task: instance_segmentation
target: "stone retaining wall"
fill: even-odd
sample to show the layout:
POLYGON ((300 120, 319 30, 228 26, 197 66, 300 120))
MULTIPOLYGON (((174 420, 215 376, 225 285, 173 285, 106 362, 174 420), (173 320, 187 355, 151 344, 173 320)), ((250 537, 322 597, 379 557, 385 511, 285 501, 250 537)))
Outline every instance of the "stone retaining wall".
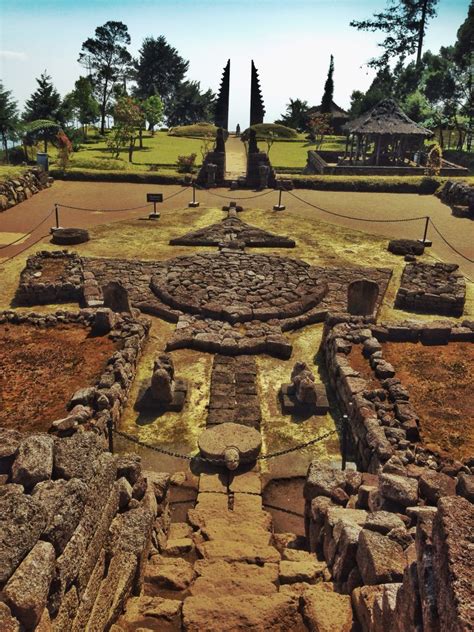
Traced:
POLYGON ((469 208, 474 213, 474 186, 470 185, 466 182, 448 180, 437 194, 441 201, 449 206, 458 205, 469 207, 469 208))
POLYGON ((88 309, 77 312, 59 311, 53 314, 20 313, 15 311, 0 312, 0 323, 27 324, 35 327, 50 328, 66 323, 89 327, 95 335, 108 335, 110 339, 118 343, 118 349, 109 360, 96 385, 80 389, 73 394, 66 406, 68 412, 64 418, 53 422, 51 431, 63 436, 70 435, 85 428, 90 429, 106 437, 110 423, 117 424, 126 402, 136 371, 136 367, 149 331, 150 323, 144 319, 137 319, 125 314, 116 314, 107 309, 92 310, 88 309))
POLYGON ((71 437, 61 438, 45 434, 22 435, 14 430, 0 429, 0 584, 0 627, 4 630, 51 630, 55 632, 109 629, 120 614, 129 595, 139 593, 143 582, 144 566, 152 545, 156 546, 169 525, 169 514, 166 496, 169 476, 142 471, 138 457, 113 455, 105 451, 100 438, 93 432, 78 432, 71 437))
POLYGON ((8 179, 0 182, 0 213, 31 197, 40 191, 51 186, 54 180, 49 177, 47 172, 43 171, 40 167, 33 167, 17 177, 8 179))
POLYGON ((419 262, 406 264, 401 279, 401 283, 396 296, 395 307, 402 310, 448 315, 458 317, 463 314, 466 294, 466 285, 462 273, 458 271, 459 266, 455 264, 440 263, 430 264, 419 262))
POLYGON ((403 323, 374 325, 361 318, 349 318, 343 314, 330 316, 326 321, 321 346, 330 382, 341 408, 349 417, 349 430, 357 463, 361 470, 376 473, 394 455, 398 456, 404 464, 427 465, 437 470, 453 467, 438 456, 419 445, 418 416, 409 401, 409 392, 396 376, 393 367, 383 360, 380 342, 386 341, 401 342, 420 342, 428 344, 445 344, 451 341, 474 342, 474 322, 466 321, 459 325, 446 321, 423 323, 407 322, 403 323), (381 384, 380 389, 372 389, 367 382, 351 365, 349 355, 353 345, 363 345, 363 351, 381 384))
POLYGON ((427 468, 405 468, 393 459, 384 466, 380 476, 358 472, 334 470, 314 460, 310 466, 304 492, 306 501, 305 512, 306 531, 311 551, 327 563, 332 579, 342 593, 351 595, 354 613, 362 632, 391 632, 461 630, 472 629, 474 621, 469 580, 473 558, 471 544, 474 513, 474 475, 461 471, 456 480, 427 468), (456 495, 456 491, 464 492, 470 486, 469 500, 456 495))
POLYGON ((68 302, 83 303, 83 290, 84 280, 82 259, 75 253, 70 253, 62 251, 41 251, 32 256, 28 257, 26 265, 21 274, 20 281, 15 298, 16 302, 21 305, 32 305, 68 302), (57 264, 62 269, 54 279, 46 280, 45 271, 48 264, 57 264))

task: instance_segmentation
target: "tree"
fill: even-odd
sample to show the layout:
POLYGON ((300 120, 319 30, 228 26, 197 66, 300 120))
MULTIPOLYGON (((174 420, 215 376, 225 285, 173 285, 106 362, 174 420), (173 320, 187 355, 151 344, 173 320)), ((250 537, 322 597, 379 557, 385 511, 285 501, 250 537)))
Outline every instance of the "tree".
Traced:
POLYGON ((317 150, 321 147, 323 141, 326 134, 330 134, 332 130, 330 123, 331 119, 331 115, 328 113, 316 113, 311 116, 309 120, 310 136, 310 140, 315 143, 317 150))
POLYGON ((149 129, 154 136, 154 127, 162 121, 163 117, 163 103, 159 95, 152 95, 145 100, 142 105, 142 108, 149 125, 149 129))
POLYGON ((107 143, 112 150, 115 158, 119 158, 120 149, 124 144, 128 143, 128 152, 129 162, 132 162, 135 145, 137 137, 137 131, 142 125, 144 114, 137 101, 128 96, 122 96, 117 102, 113 110, 114 120, 114 130, 107 143))
POLYGON ((373 18, 361 21, 353 20, 349 24, 359 30, 375 32, 380 31, 386 34, 384 41, 378 44, 384 51, 380 57, 371 59, 368 65, 377 68, 386 66, 391 59, 398 59, 403 62, 409 55, 416 53, 416 67, 420 66, 421 62, 423 43, 428 21, 437 15, 436 8, 439 0, 389 0, 385 11, 373 14, 373 18))
POLYGON ((295 129, 302 132, 307 130, 307 112, 309 108, 307 101, 303 101, 299 99, 294 100, 290 98, 290 100, 286 107, 286 114, 281 115, 281 119, 275 121, 275 123, 295 129))
POLYGON ((160 95, 168 115, 167 109, 175 94, 181 84, 190 63, 180 56, 177 50, 168 44, 164 35, 157 38, 148 37, 143 40, 138 59, 134 62, 136 87, 135 93, 138 98, 145 99, 154 95, 160 95))
POLYGON ((126 47, 131 42, 127 26, 121 22, 109 21, 102 26, 95 28, 95 38, 88 38, 82 45, 78 60, 81 64, 87 68, 100 104, 101 128, 101 133, 105 134, 105 120, 112 91, 116 84, 124 81, 128 74, 132 58, 126 47))
POLYGON ((212 122, 214 117, 214 109, 215 95, 210 89, 205 92, 201 93, 200 87, 200 83, 196 81, 186 81, 181 83, 175 92, 174 99, 170 102, 167 113, 167 119, 170 126, 186 125, 198 122, 212 122))
MULTIPOLYGON (((45 71, 36 81, 38 85, 37 89, 26 102, 23 117, 25 121, 30 122, 38 120, 47 120, 55 122, 61 125, 64 123, 64 112, 62 108, 62 103, 60 95, 52 83, 51 77, 45 71)), ((47 152, 48 145, 48 141, 53 140, 55 135, 51 135, 51 130, 47 127, 38 132, 38 139, 44 140, 44 151, 47 152)))
POLYGON ((98 119, 100 112, 99 104, 95 98, 94 99, 92 82, 89 77, 81 77, 75 82, 75 87, 72 93, 72 101, 76 111, 77 117, 83 128, 83 132, 84 138, 87 138, 87 126, 91 124, 98 119))
POLYGON ((324 92, 321 103, 321 113, 330 113, 332 108, 333 99, 334 91, 334 82, 333 78, 334 70, 334 59, 331 53, 330 59, 330 63, 327 77, 324 88, 324 92))
POLYGON ((471 151, 471 146, 473 134, 474 106, 474 82, 473 78, 474 68, 474 1, 471 0, 468 12, 468 16, 457 32, 457 40, 454 47, 454 60, 457 65, 467 76, 465 87, 467 99, 464 109, 468 119, 467 146, 468 151, 471 151))
POLYGON ((0 82, 0 133, 5 154, 5 161, 9 163, 8 146, 8 141, 15 138, 15 134, 18 124, 18 114, 17 103, 11 98, 11 91, 5 90, 1 81, 0 82))
POLYGON ((379 101, 393 96, 394 87, 395 81, 389 67, 386 66, 379 69, 366 94, 360 91, 354 91, 351 96, 351 103, 350 114, 353 119, 372 109, 379 101))

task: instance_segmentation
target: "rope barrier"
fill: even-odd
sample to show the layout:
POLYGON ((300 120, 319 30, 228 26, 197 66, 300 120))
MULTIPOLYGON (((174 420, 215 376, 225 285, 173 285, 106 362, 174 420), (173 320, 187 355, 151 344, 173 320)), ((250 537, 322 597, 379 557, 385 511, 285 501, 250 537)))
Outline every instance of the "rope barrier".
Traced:
MULTIPOLYGON (((222 464, 222 459, 212 459, 198 455, 187 455, 146 443, 135 437, 112 428, 113 433, 125 439, 142 447, 176 458, 184 459, 189 461, 196 460, 217 464, 222 464)), ((337 430, 332 430, 307 442, 273 453, 259 455, 256 460, 266 460, 287 454, 307 447, 325 439, 337 433, 337 430)), ((241 463, 246 463, 246 461, 241 461, 241 463)), ((249 463, 254 461, 248 461, 249 463)))
POLYGON ((463 254, 452 245, 442 234, 431 219, 430 218, 430 222, 432 226, 435 231, 444 242, 459 256, 470 263, 474 263, 474 260, 468 257, 463 254))
POLYGON ((0 246, 0 250, 4 249, 13 245, 23 240, 32 234, 43 224, 50 218, 54 211, 53 209, 43 220, 28 232, 23 235, 15 240, 7 244, 2 245, 0 246))
POLYGON ((49 232, 40 237, 32 243, 27 245, 27 246, 18 252, 11 256, 1 261, 0 262, 0 266, 4 265, 24 252, 30 248, 35 245, 43 239, 49 236, 49 232))
POLYGON ((381 219, 379 220, 371 218, 361 218, 342 214, 334 212, 314 204, 298 196, 291 191, 286 189, 282 189, 287 193, 296 199, 305 204, 330 215, 351 220, 368 222, 377 223, 395 223, 415 221, 426 220, 426 216, 421 216, 412 218, 398 219, 381 219))
POLYGON ((212 191, 201 186, 195 185, 198 190, 206 192, 212 196, 219 197, 223 199, 227 199, 232 201, 235 200, 248 200, 257 198, 262 197, 269 194, 273 192, 271 189, 264 192, 256 194, 251 196, 241 197, 228 196, 212 192, 212 191))
MULTIPOLYGON (((57 203, 56 206, 62 208, 66 209, 83 211, 88 212, 102 212, 106 213, 121 212, 135 211, 136 210, 144 209, 153 205, 154 204, 150 203, 134 207, 115 209, 97 209, 81 207, 72 206, 60 203, 57 203)), ((182 188, 176 192, 163 199, 164 202, 171 199, 189 189, 190 185, 182 188)))

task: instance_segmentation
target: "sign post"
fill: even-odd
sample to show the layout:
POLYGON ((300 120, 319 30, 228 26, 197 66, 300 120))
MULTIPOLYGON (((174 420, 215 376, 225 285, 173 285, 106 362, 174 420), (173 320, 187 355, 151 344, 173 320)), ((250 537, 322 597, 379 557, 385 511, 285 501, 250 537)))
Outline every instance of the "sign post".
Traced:
POLYGON ((196 200, 195 192, 196 188, 196 185, 194 181, 192 184, 193 196, 193 198, 191 202, 188 203, 188 207, 195 208, 199 207, 200 205, 201 204, 197 201, 196 200))
POLYGON ((158 219, 160 218, 160 214, 156 209, 156 204, 158 203, 162 203, 163 201, 163 194, 161 193, 147 193, 147 202, 149 203, 153 203, 154 207, 153 212, 149 214, 149 219, 153 220, 158 219))

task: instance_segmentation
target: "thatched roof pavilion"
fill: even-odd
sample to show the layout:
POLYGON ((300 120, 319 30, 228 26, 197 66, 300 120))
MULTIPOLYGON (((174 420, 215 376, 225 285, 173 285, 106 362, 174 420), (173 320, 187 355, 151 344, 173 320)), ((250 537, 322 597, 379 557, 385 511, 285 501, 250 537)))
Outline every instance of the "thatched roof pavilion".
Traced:
POLYGON ((373 109, 354 120, 347 123, 344 128, 348 136, 345 158, 352 164, 395 165, 419 163, 419 156, 425 139, 434 135, 431 131, 410 119, 393 99, 385 99, 377 104, 373 109))
MULTIPOLYGON (((335 134, 340 134, 344 125, 348 122, 350 117, 347 112, 333 101, 332 100, 330 110, 329 114, 330 114, 331 125, 334 130, 335 134)), ((321 105, 318 106, 314 106, 308 109, 305 115, 309 118, 314 114, 321 114, 321 105)))

